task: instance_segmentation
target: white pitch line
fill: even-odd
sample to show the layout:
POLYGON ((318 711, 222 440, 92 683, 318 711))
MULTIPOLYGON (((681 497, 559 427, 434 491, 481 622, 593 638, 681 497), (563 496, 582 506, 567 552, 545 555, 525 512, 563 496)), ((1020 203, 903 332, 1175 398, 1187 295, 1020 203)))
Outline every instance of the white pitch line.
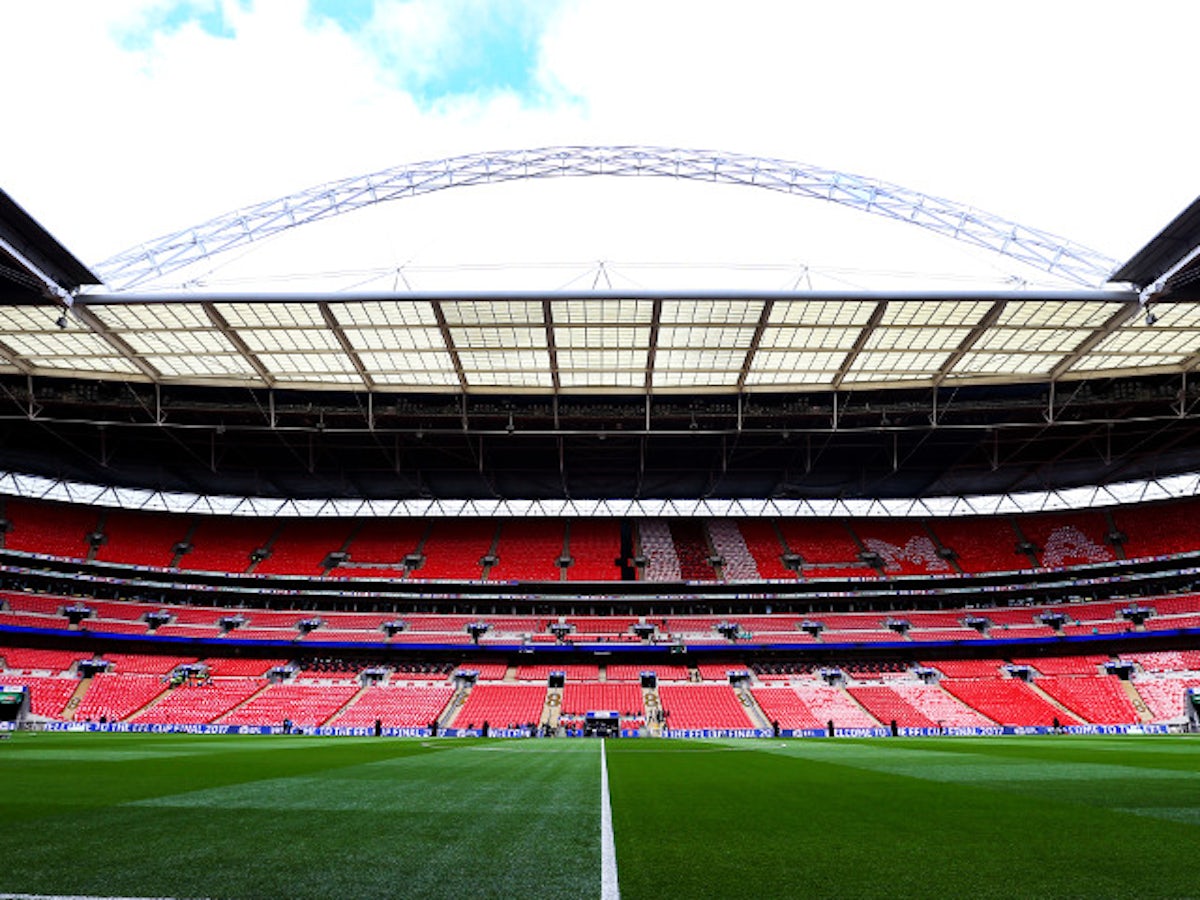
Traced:
POLYGON ((92 895, 55 895, 20 893, 0 893, 0 900, 175 900, 175 898, 166 898, 162 897, 148 898, 102 896, 92 895))
POLYGON ((601 900, 619 900, 620 896, 614 834, 613 829, 606 760, 605 739, 601 738, 601 900))

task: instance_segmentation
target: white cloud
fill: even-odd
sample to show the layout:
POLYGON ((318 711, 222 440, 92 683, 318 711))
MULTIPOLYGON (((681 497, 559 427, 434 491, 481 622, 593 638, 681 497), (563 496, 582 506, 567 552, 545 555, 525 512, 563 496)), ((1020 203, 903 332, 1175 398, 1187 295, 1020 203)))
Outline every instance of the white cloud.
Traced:
MULTIPOLYGON (((470 93, 422 105, 401 86, 465 51, 452 30, 456 15, 487 12, 479 3, 381 3, 365 37, 310 14, 304 0, 225 2, 222 8, 234 38, 215 37, 193 24, 130 42, 129 29, 165 6, 151 0, 51 0, 0 8, 0 28, 10 39, 0 60, 0 75, 9 86, 7 138, 0 145, 4 187, 81 257, 92 262, 141 239, 319 182, 412 161, 487 149, 563 143, 651 143, 724 149, 814 163, 873 176, 971 204, 1125 257, 1197 194, 1188 141, 1191 34, 1200 14, 1190 3, 937 3, 657 2, 614 0, 570 2, 545 21, 536 62, 539 97, 470 93)), ((643 196, 684 213, 660 252, 686 240, 674 231, 709 206, 709 194, 648 191, 643 196)), ((606 218, 581 257, 600 257, 616 228, 606 218)), ((767 232, 794 227, 790 209, 769 204, 767 232)), ((517 217, 535 188, 526 184, 500 212, 517 217)), ((798 232, 790 246, 812 241, 809 232, 798 232)))

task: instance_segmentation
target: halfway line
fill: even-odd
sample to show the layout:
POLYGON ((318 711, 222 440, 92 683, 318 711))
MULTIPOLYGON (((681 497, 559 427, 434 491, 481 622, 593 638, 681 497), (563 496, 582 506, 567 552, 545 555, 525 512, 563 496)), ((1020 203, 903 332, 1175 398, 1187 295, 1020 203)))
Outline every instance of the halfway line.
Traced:
POLYGON ((606 758, 605 739, 601 738, 601 745, 601 900, 619 900, 620 896, 609 790, 606 758))

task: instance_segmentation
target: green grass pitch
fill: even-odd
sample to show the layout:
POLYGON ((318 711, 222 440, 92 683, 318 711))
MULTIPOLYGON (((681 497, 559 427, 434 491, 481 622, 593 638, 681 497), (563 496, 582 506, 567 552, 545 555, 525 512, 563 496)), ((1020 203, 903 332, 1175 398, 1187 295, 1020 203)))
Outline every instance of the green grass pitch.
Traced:
MULTIPOLYGON (((22 733, 0 743, 0 894, 239 898, 444 897, 599 897, 601 881, 600 742, 22 733)), ((738 897, 1200 897, 1200 873, 1192 869, 1200 848, 1200 741, 1186 737, 1041 737, 1020 738, 734 741, 608 740, 607 763, 621 897, 738 897)))

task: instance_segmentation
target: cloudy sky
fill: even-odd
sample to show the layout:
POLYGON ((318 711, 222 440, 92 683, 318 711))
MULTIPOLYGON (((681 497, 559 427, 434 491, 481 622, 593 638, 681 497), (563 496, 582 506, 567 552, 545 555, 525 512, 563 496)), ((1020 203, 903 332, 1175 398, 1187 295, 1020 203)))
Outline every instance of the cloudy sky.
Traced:
MULTIPOLYGON (((1197 195, 1199 169, 1192 160, 1192 39, 1200 12, 1193 0, 1006 2, 733 2, 630 0, 41 0, 0 4, 0 74, 7 88, 0 185, 87 263, 96 263, 129 246, 237 208, 331 180, 411 162, 480 151, 560 144, 641 144, 712 149, 791 160, 864 175, 970 205, 1066 237, 1124 261, 1197 195)), ((300 266, 354 273, 343 285, 380 284, 358 274, 407 266, 430 287, 437 267, 608 260, 634 284, 637 262, 672 263, 685 257, 770 268, 780 287, 810 266, 852 284, 854 266, 895 271, 909 266, 911 240, 856 213, 794 198, 747 196, 761 192, 670 183, 621 186, 588 178, 586 184, 528 183, 450 192, 396 204, 388 219, 364 217, 356 240, 331 240, 331 230, 258 263, 280 271, 300 266)), ((949 271, 963 263, 961 249, 931 249, 925 272, 949 271)), ((554 284, 580 283, 587 273, 566 268, 546 276, 554 284)), ((215 286, 237 285, 236 265, 211 271, 215 286)), ((1010 269, 990 261, 981 265, 1001 281, 1010 269)))

